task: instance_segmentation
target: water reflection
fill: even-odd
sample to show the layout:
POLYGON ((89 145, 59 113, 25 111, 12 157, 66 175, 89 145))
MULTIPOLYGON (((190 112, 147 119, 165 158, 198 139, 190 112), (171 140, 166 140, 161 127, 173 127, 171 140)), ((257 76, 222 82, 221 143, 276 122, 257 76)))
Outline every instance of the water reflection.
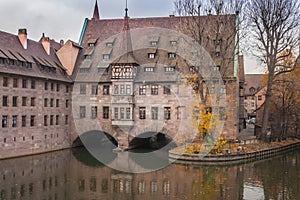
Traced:
MULTIPOLYGON (((293 152, 282 156, 267 160, 242 165, 228 166, 214 166, 180 165, 172 164, 165 168, 151 173, 135 174, 121 172, 108 168, 90 156, 88 152, 83 149, 74 149, 33 156, 0 161, 0 200, 15 199, 59 200, 64 199, 68 200, 95 199, 132 199, 137 200, 141 199, 145 200, 150 199, 181 199, 250 199, 300 199, 300 152, 293 152)), ((143 163, 136 163, 141 167, 143 163)))

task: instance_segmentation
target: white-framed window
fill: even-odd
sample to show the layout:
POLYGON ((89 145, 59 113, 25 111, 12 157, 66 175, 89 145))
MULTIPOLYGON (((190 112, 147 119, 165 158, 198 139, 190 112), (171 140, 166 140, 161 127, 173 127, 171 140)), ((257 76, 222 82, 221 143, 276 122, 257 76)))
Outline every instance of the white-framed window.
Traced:
POLYGON ((158 45, 158 41, 151 41, 150 44, 152 46, 157 46, 158 45))
POLYGON ((177 45, 177 41, 170 41, 170 45, 173 46, 177 45))
POLYGON ((174 59, 176 56, 176 54, 174 53, 168 53, 168 58, 170 59, 174 59))
POLYGON ((110 58, 110 54, 103 54, 103 60, 109 60, 110 58))
POLYGON ((154 53, 148 53, 148 58, 150 59, 154 59, 156 54, 154 53))
POLYGON ((106 47, 112 47, 113 45, 113 43, 112 42, 108 42, 107 44, 106 42, 106 47))
POLYGON ((165 72, 175 72, 175 67, 171 66, 167 67, 165 67, 165 72))
POLYGON ((146 72, 154 72, 154 67, 145 67, 144 70, 146 72))

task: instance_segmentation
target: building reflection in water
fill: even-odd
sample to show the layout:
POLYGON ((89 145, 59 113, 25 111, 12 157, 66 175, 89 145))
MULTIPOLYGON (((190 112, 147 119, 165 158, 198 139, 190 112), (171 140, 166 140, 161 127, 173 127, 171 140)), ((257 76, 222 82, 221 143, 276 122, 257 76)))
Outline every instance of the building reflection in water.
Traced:
POLYGON ((295 152, 271 159, 248 164, 229 166, 215 166, 185 165, 173 164, 163 169, 149 173, 134 174, 121 172, 108 168, 89 155, 87 151, 83 149, 73 149, 32 156, 0 161, 0 200, 13 199, 61 200, 92 199, 141 199, 145 200, 149 199, 181 199, 255 199, 259 198, 266 199, 300 199, 300 195, 299 191, 300 185, 300 153, 295 152))

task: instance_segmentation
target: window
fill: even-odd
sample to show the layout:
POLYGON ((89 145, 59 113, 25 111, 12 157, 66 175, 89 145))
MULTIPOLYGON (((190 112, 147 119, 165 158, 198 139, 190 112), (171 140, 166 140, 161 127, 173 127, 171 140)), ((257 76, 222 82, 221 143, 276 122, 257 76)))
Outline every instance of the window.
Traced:
POLYGON ((66 93, 69 93, 70 88, 68 87, 70 86, 66 86, 66 93))
POLYGON ((165 72, 175 72, 175 67, 165 67, 165 72))
POLYGON ((8 77, 3 77, 3 87, 8 87, 8 77))
POLYGON ((44 107, 47 107, 48 105, 48 98, 45 98, 44 101, 44 107))
POLYGON ((145 181, 139 181, 138 184, 138 194, 144 194, 145 192, 145 181))
POLYGON ((18 86, 18 79, 17 78, 13 78, 13 88, 17 88, 18 86))
POLYGON ((255 107, 255 103, 253 102, 251 102, 251 107, 255 107))
POLYGON ((60 90, 60 84, 57 84, 56 87, 56 91, 59 92, 60 90))
POLYGON ((36 116, 32 115, 30 117, 30 125, 31 127, 35 126, 35 117, 36 116))
POLYGON ((69 106, 69 102, 68 98, 65 102, 65 107, 68 108, 69 106))
POLYGON ((12 127, 17 127, 17 115, 13 115, 12 118, 12 127))
POLYGON ((131 111, 130 107, 127 107, 126 110, 126 118, 127 120, 131 119, 131 111))
POLYGON ((139 95, 146 95, 146 86, 144 85, 140 85, 139 88, 139 95))
POLYGON ((56 107, 59 107, 59 99, 56 99, 56 107))
POLYGON ((30 104, 32 107, 35 106, 35 97, 31 97, 31 104, 30 104))
POLYGON ((7 107, 8 105, 8 96, 3 96, 2 99, 2 105, 3 107, 7 107))
POLYGON ((17 101, 18 97, 17 96, 13 96, 12 101, 12 103, 13 107, 17 107, 17 101))
POLYGON ((56 115, 56 120, 55 125, 59 125, 59 115, 56 115))
POLYGON ((22 79, 22 88, 27 88, 27 80, 26 79, 22 79))
POLYGON ((88 43, 89 48, 90 47, 94 47, 96 45, 93 43, 88 43))
POLYGON ((216 71, 220 71, 220 66, 218 65, 213 68, 215 72, 216 71))
POLYGON ((51 87, 50 85, 51 88, 51 91, 54 91, 54 83, 51 83, 51 87))
POLYGON ((36 88, 36 84, 35 80, 31 80, 31 89, 35 89, 36 88))
POLYGON ((177 45, 177 41, 170 41, 170 45, 173 46, 177 45))
POLYGON ((221 53, 220 52, 216 52, 215 55, 216 57, 220 57, 221 53))
POLYGON ((158 85, 152 85, 151 88, 151 95, 158 95, 158 85))
POLYGON ((246 106, 244 107, 248 107, 248 103, 246 101, 244 105, 246 106))
POLYGON ((6 128, 7 127, 8 117, 7 115, 3 115, 2 118, 2 128, 6 128))
POLYGON ((150 44, 152 46, 157 46, 158 44, 158 42, 156 41, 151 41, 150 44))
POLYGON ((44 115, 44 126, 48 126, 48 115, 44 115))
POLYGON ((120 94, 123 94, 121 95, 125 94, 125 85, 120 85, 120 94))
POLYGON ((154 59, 155 57, 155 53, 148 53, 148 58, 150 59, 154 59))
POLYGON ((146 119, 146 108, 144 107, 139 107, 139 119, 146 119))
POLYGON ((156 181, 151 181, 151 195, 155 195, 153 194, 157 193, 158 188, 157 183, 156 181))
POLYGON ((186 119, 186 107, 184 106, 179 106, 181 107, 177 107, 177 119, 186 119))
POLYGON ((113 45, 113 43, 109 42, 107 44, 106 42, 106 47, 112 47, 113 45))
POLYGON ((115 120, 119 119, 119 108, 114 108, 114 118, 115 120))
POLYGON ((54 115, 50 115, 50 126, 54 125, 54 115))
POLYGON ((168 95, 171 94, 170 85, 166 85, 165 87, 164 85, 164 92, 163 93, 168 95))
POLYGON ((166 120, 170 120, 171 118, 171 108, 169 107, 164 107, 164 119, 166 120))
POLYGON ((103 88, 103 95, 109 95, 110 94, 109 89, 110 91, 110 86, 108 85, 104 85, 103 88))
POLYGON ((218 46, 216 45, 221 45, 222 43, 222 39, 217 39, 219 40, 214 40, 215 45, 218 46))
POLYGON ((110 58, 110 54, 103 54, 103 60, 109 60, 110 58))
POLYGON ((26 115, 23 115, 22 118, 22 127, 26 127, 26 115))
POLYGON ((124 120, 125 116, 125 108, 121 107, 120 110, 120 119, 123 120, 124 120))
POLYGON ((27 97, 22 97, 22 106, 27 106, 27 97))
POLYGON ((262 100, 262 96, 260 94, 258 97, 259 102, 260 101, 262 100))
POLYGON ((48 90, 48 82, 45 82, 44 85, 44 90, 48 90))
POLYGON ((127 95, 131 95, 131 85, 126 85, 126 93, 127 95))
POLYGON ((54 99, 52 97, 50 100, 50 107, 53 107, 54 105, 54 99))
POLYGON ((145 67, 144 70, 146 72, 154 72, 154 67, 145 67))
POLYGON ((85 118, 86 114, 86 107, 84 106, 80 106, 80 118, 85 118))
POLYGON ((153 120, 157 120, 158 118, 158 107, 152 107, 151 110, 151 119, 153 120))
POLYGON ((194 66, 190 66, 189 69, 190 72, 193 73, 198 73, 199 69, 199 67, 194 66))
POLYGON ((92 85, 91 91, 91 95, 98 95, 98 85, 92 85))
POLYGON ((96 119, 97 117, 97 106, 92 106, 91 109, 91 117, 92 119, 96 119))
POLYGON ((68 125, 69 123, 69 119, 68 115, 65 115, 65 125, 68 125))
POLYGON ((176 56, 176 54, 174 53, 168 53, 168 58, 170 59, 174 59, 176 56))
POLYGON ((80 94, 86 94, 86 85, 85 84, 81 84, 80 87, 80 94))
POLYGON ((114 94, 119 94, 119 87, 120 86, 116 85, 114 87, 114 94))
POLYGON ((109 119, 109 107, 103 107, 103 119, 109 119))

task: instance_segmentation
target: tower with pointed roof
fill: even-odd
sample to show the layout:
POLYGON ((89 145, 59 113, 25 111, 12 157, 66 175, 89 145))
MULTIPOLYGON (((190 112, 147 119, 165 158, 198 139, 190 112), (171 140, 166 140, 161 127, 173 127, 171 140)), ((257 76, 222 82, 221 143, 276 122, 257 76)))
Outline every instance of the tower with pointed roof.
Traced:
POLYGON ((100 18, 98 6, 97 0, 96 0, 95 4, 94 11, 92 19, 95 20, 99 20, 100 18))

